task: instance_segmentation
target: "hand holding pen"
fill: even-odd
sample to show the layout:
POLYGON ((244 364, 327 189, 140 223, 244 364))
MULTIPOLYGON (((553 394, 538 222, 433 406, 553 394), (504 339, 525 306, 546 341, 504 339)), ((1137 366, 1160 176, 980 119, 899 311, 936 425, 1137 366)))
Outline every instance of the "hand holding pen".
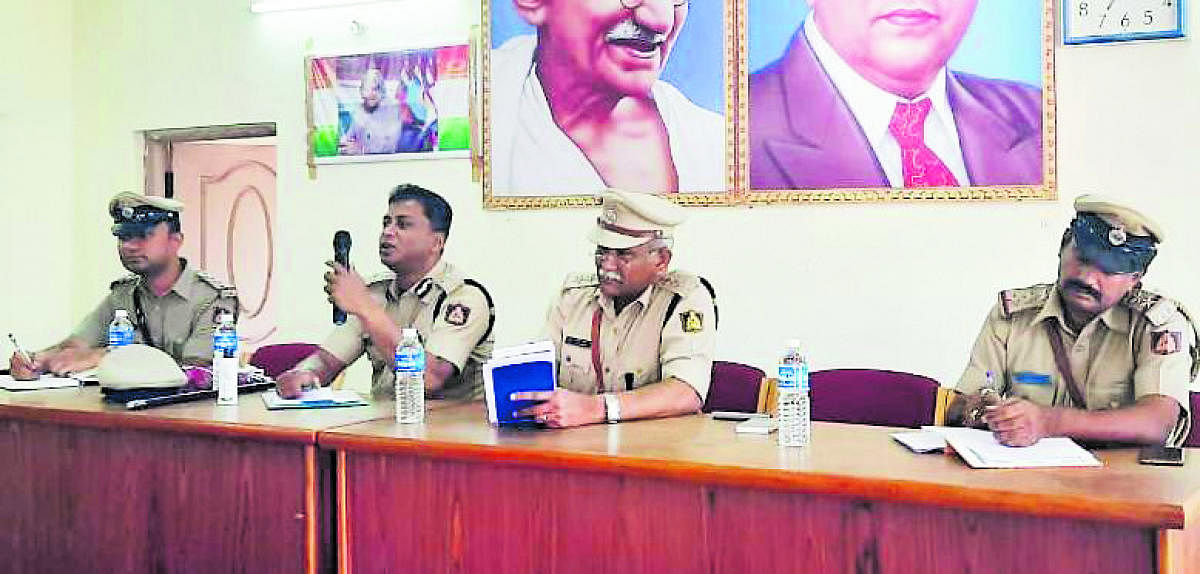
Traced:
POLYGON ((35 358, 23 350, 12 333, 8 333, 8 337, 14 348, 14 352, 10 360, 10 368, 11 376, 17 380, 32 380, 37 379, 40 375, 40 369, 35 358))

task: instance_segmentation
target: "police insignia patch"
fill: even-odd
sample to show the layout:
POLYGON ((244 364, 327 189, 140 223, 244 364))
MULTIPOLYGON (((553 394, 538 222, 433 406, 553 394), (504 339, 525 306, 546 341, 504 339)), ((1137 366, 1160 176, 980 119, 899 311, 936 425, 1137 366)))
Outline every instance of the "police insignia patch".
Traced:
POLYGON ((1158 331, 1151 333, 1151 348, 1152 352, 1158 355, 1168 355, 1173 354, 1182 350, 1182 333, 1174 331, 1158 331))
POLYGON ((690 310, 680 313, 679 318, 680 316, 682 330, 686 333, 695 333, 703 331, 703 316, 699 311, 690 310))
POLYGON ((466 324, 470 314, 471 309, 464 304, 451 304, 447 307, 445 315, 445 321, 449 324, 456 326, 462 326, 466 324))

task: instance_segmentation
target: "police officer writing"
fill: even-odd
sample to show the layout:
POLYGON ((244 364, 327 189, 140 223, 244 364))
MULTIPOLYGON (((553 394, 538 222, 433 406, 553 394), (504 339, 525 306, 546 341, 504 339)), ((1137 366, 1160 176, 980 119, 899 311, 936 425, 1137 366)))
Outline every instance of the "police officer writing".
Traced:
POLYGON ((373 368, 372 393, 377 399, 394 396, 394 352, 404 327, 416 327, 426 351, 425 387, 427 395, 458 399, 473 399, 482 397, 482 364, 491 356, 494 313, 491 297, 481 284, 465 277, 457 268, 442 259, 452 220, 452 208, 440 195, 415 185, 398 185, 390 194, 379 238, 379 258, 391 271, 366 282, 358 273, 335 262, 326 262, 332 269, 324 275, 329 299, 348 314, 346 322, 333 330, 319 350, 277 378, 278 393, 285 398, 297 398, 303 389, 330 384, 339 372, 366 352, 373 368))
POLYGON ((211 364, 211 338, 217 316, 226 311, 236 313, 239 300, 234 289, 193 268, 178 254, 184 239, 179 222, 183 204, 175 200, 124 192, 112 197, 108 209, 114 221, 112 232, 118 239, 118 254, 122 264, 131 274, 112 282, 109 293, 66 339, 33 355, 29 362, 15 352, 11 360, 12 375, 19 379, 32 379, 44 372, 62 375, 94 368, 106 354, 107 328, 117 309, 126 309, 134 326, 134 342, 157 347, 182 364, 211 364))
POLYGON ((1164 236, 1160 226, 1133 209, 1096 196, 1080 196, 1075 202, 1076 216, 1063 235, 1057 283, 1001 292, 977 339, 947 416, 952 423, 989 428, 1001 443, 1013 446, 1028 446, 1047 436, 1064 436, 1088 441, 1150 444, 1179 443, 1189 429, 1189 387, 1198 367, 1195 325, 1178 303, 1143 289, 1140 283, 1164 236), (988 406, 981 397, 991 378, 998 396, 1007 396, 988 406))
POLYGON ((514 393, 513 399, 542 401, 520 412, 554 428, 694 413, 699 410, 709 387, 715 338, 716 310, 713 295, 699 277, 680 271, 670 271, 674 227, 684 220, 683 209, 658 196, 611 190, 604 194, 601 214, 589 238, 595 245, 595 273, 569 277, 549 310, 545 335, 555 344, 558 356, 558 390, 514 393))

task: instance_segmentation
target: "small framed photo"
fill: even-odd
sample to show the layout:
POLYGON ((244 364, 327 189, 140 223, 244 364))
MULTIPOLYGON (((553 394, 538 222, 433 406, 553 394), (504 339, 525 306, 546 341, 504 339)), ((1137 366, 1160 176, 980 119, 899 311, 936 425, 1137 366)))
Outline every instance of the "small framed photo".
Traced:
POLYGON ((465 44, 345 55, 307 57, 307 100, 310 164, 319 164, 469 156, 471 130, 469 116, 470 46, 465 44))

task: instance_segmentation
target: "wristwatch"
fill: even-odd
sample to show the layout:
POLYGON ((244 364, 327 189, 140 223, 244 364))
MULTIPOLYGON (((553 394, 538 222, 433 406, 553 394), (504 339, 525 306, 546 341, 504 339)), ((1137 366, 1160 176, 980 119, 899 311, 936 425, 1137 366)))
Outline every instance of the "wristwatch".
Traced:
POLYGON ((603 396, 605 404, 606 421, 609 423, 616 423, 621 421, 620 401, 618 397, 615 393, 605 393, 603 396))

